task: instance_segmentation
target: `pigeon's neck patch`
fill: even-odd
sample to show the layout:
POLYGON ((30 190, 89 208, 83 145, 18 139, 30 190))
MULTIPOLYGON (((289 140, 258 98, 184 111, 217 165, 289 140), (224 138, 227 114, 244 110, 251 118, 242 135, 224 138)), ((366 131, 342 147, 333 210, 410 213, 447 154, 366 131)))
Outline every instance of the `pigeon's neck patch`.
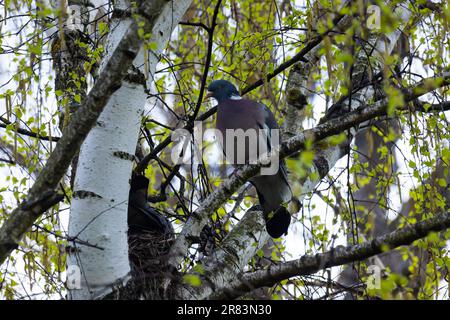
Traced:
POLYGON ((230 99, 233 100, 240 100, 243 98, 241 96, 237 95, 231 95, 230 99))

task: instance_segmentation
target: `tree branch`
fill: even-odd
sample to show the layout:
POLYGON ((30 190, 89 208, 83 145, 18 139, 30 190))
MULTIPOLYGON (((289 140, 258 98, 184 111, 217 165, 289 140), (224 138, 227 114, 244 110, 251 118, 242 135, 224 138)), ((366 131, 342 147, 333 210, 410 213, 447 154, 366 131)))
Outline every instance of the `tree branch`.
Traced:
MULTIPOLYGON (((21 128, 17 128, 17 133, 34 138, 40 139, 41 140, 55 142, 59 141, 60 138, 58 137, 43 136, 31 131, 21 128)), ((10 125, 13 123, 7 119, 3 117, 0 117, 0 120, 4 123, 0 123, 0 127, 5 129, 10 125)))
POLYGON ((197 287, 184 286, 180 287, 175 298, 184 299, 195 299, 197 300, 204 299, 213 293, 214 287, 223 287, 229 284, 241 270, 241 265, 245 265, 254 256, 254 252, 260 249, 266 243, 269 238, 268 232, 264 232, 265 222, 263 218, 263 213, 255 208, 249 210, 244 216, 239 224, 233 228, 221 244, 220 248, 215 251, 202 263, 203 267, 201 274, 199 274, 194 270, 189 273, 201 278, 204 285, 197 287), (248 245, 249 243, 254 245, 248 245))
POLYGON ((292 277, 311 274, 330 267, 339 266, 353 262, 360 261, 384 252, 388 248, 391 250, 400 246, 407 245, 426 236, 431 232, 438 232, 450 228, 450 212, 446 212, 437 215, 430 219, 419 222, 415 224, 376 238, 358 245, 346 246, 348 247, 339 246, 330 251, 322 254, 310 255, 306 255, 297 260, 290 261, 282 264, 272 266, 265 270, 259 270, 251 273, 245 274, 239 279, 225 287, 221 288, 217 288, 215 293, 207 298, 214 299, 234 298, 257 288, 267 286, 272 286, 278 282, 292 277))
MULTIPOLYGON (((319 44, 321 43, 324 38, 338 26, 343 19, 347 15, 337 14, 332 21, 332 27, 328 29, 322 33, 317 35, 307 42, 303 49, 295 55, 290 59, 281 64, 272 72, 268 73, 264 79, 260 79, 256 81, 242 90, 241 93, 243 95, 257 88, 262 85, 266 81, 268 82, 282 72, 296 63, 300 61, 308 62, 304 57, 319 44)), ((349 0, 342 8, 348 7, 353 1, 349 0)))
POLYGON ((197 102, 193 115, 190 117, 190 121, 194 121, 196 118, 200 109, 203 99, 203 95, 206 87, 206 83, 208 76, 208 72, 210 67, 213 47, 214 32, 217 25, 217 18, 218 14, 222 1, 223 0, 218 0, 214 10, 212 19, 210 27, 207 29, 208 35, 208 44, 205 64, 201 82, 201 85, 197 102))

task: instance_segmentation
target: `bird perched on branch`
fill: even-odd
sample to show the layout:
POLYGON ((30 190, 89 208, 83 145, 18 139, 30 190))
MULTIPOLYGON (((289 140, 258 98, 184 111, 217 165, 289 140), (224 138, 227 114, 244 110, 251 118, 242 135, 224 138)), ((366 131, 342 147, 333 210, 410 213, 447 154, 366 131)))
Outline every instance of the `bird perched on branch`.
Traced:
POLYGON ((166 235, 173 234, 174 230, 169 220, 150 206, 147 200, 147 194, 149 181, 145 176, 133 174, 130 185, 131 185, 130 189, 128 207, 128 218, 129 234, 139 234, 143 232, 151 232, 160 235, 166 235))
MULTIPOLYGON (((212 97, 218 101, 216 127, 222 134, 220 138, 224 152, 227 158, 233 165, 253 162, 260 156, 271 150, 275 143, 279 144, 278 125, 273 114, 267 106, 258 102, 241 98, 235 86, 227 80, 216 80, 209 85, 206 99, 212 97), (235 131, 234 142, 226 133, 235 131), (243 137, 235 137, 240 134, 244 134, 244 139, 238 140, 243 137), (249 142, 255 135, 257 141, 249 142)), ((292 217, 284 206, 292 200, 292 193, 287 178, 286 168, 283 161, 279 161, 279 165, 275 168, 275 172, 271 174, 261 174, 253 177, 249 180, 256 188, 259 200, 263 210, 267 231, 271 237, 278 238, 287 232, 292 217)))

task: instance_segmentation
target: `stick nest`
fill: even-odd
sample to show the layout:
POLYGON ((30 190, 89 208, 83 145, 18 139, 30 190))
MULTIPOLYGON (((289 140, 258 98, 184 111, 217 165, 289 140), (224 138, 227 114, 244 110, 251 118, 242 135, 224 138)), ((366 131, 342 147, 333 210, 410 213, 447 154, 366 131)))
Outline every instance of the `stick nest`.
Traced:
POLYGON ((130 290, 125 298, 130 299, 162 299, 161 284, 164 278, 169 276, 167 268, 167 255, 174 240, 173 234, 162 235, 151 232, 145 231, 137 234, 130 234, 128 238, 129 246, 129 258, 131 266, 132 278, 130 285, 130 290))

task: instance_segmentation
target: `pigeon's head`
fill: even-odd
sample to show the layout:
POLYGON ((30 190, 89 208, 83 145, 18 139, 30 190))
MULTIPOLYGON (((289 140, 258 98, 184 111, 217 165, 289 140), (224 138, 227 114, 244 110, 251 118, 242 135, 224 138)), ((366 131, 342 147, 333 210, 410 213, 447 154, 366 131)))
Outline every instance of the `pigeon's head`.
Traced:
POLYGON ((224 100, 230 99, 237 98, 239 97, 239 93, 234 85, 230 82, 226 80, 214 80, 208 87, 208 92, 206 96, 206 98, 210 98, 211 97, 216 99, 219 103, 224 100))

